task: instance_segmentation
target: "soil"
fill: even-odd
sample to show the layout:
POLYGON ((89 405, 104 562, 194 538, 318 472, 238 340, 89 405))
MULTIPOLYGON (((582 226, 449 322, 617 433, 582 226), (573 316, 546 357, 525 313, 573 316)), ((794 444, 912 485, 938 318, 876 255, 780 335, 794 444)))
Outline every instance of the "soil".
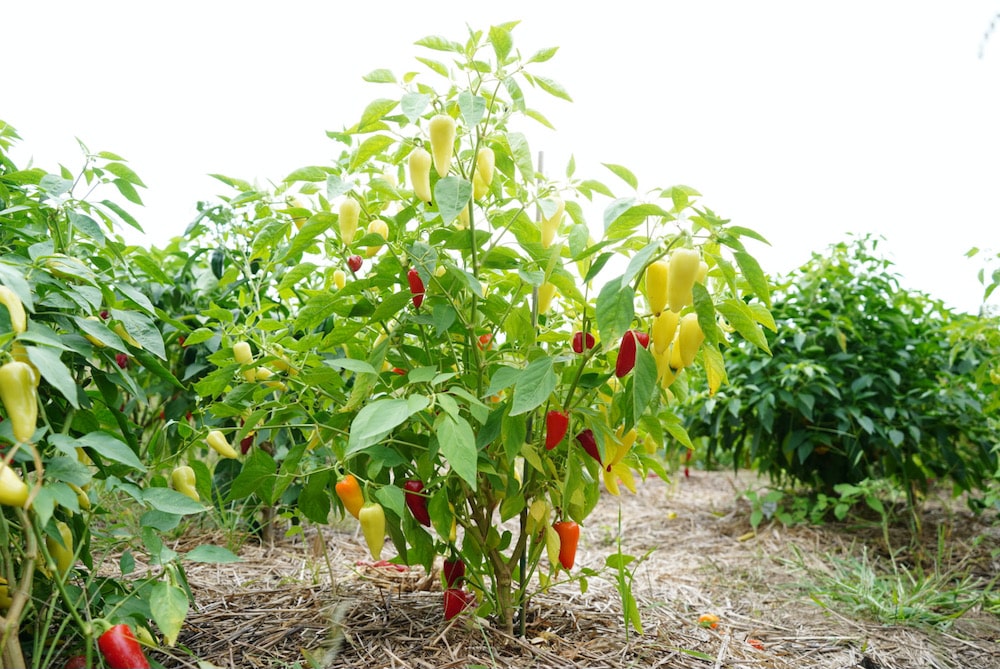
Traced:
MULTIPOLYGON (((419 567, 404 572, 363 566, 368 554, 354 520, 264 545, 249 542, 240 548, 240 563, 190 566, 186 572, 196 600, 176 647, 151 654, 167 667, 245 667, 402 668, 489 667, 755 669, 1000 669, 1000 621, 994 592, 990 612, 976 604, 954 619, 934 624, 917 620, 918 605, 907 624, 879 622, 828 585, 839 559, 891 568, 878 523, 785 526, 767 521, 752 533, 744 490, 765 485, 751 473, 694 471, 669 483, 652 477, 634 495, 604 496, 585 526, 574 572, 587 568, 597 571, 582 594, 579 581, 564 582, 532 598, 523 638, 509 636, 486 620, 465 612, 447 623, 442 616, 440 577, 419 567), (606 556, 616 553, 619 536, 623 553, 645 558, 635 567, 633 587, 644 632, 625 634, 615 572, 604 567, 606 556), (715 629, 698 624, 702 613, 720 617, 715 629)), ((918 550, 895 553, 898 568, 923 564, 929 571, 981 586, 1000 575, 1000 523, 995 516, 973 516, 953 500, 931 501, 925 507, 921 542, 910 542, 904 522, 890 537, 895 546, 916 545, 918 550)), ((207 539, 199 537, 175 548, 183 551, 207 539)))

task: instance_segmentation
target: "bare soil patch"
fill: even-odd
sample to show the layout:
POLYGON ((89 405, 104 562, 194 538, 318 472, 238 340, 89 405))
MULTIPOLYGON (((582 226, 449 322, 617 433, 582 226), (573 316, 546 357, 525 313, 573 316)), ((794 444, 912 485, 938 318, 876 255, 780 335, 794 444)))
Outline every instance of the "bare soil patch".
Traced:
MULTIPOLYGON (((650 478, 635 495, 604 496, 583 531, 577 564, 599 570, 616 547, 620 530, 623 553, 639 556, 652 551, 635 573, 634 590, 642 615, 644 634, 626 636, 613 572, 605 570, 606 578, 591 578, 585 595, 575 583, 560 585, 532 599, 525 638, 511 638, 485 620, 463 614, 447 624, 442 617, 439 578, 418 568, 406 573, 358 567, 367 554, 354 522, 266 546, 248 544, 241 549, 241 563, 190 567, 188 577, 197 600, 176 648, 153 654, 168 667, 198 667, 199 659, 223 667, 317 667, 336 668, 527 667, 582 668, 667 667, 683 669, 916 669, 1000 669, 1000 618, 974 607, 945 627, 887 626, 836 607, 821 593, 808 591, 805 567, 823 570, 827 556, 859 555, 866 546, 875 560, 882 551, 879 529, 832 524, 819 527, 768 525, 749 536, 749 507, 739 493, 760 482, 750 473, 696 472, 670 483, 650 478), (697 621, 702 612, 720 616, 716 629, 702 628, 697 621)), ((944 528, 947 558, 963 565, 965 573, 987 580, 1000 572, 1000 529, 995 518, 973 517, 955 505, 929 506, 924 521, 929 555, 939 555, 936 528, 944 528)))

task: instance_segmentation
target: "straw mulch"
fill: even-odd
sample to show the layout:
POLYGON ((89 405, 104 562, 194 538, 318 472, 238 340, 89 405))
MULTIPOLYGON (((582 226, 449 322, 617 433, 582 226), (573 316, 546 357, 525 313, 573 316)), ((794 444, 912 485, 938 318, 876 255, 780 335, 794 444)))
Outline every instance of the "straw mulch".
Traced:
MULTIPOLYGON (((1000 669, 1000 619, 974 608, 947 628, 886 626, 816 603, 801 585, 807 578, 793 547, 808 559, 877 547, 879 531, 835 526, 785 528, 776 524, 762 526, 758 535, 749 534, 748 507, 738 493, 759 482, 747 473, 694 472, 672 483, 650 478, 635 495, 605 496, 584 529, 577 565, 601 571, 606 556, 616 551, 619 535, 625 554, 650 556, 636 569, 634 587, 645 632, 626 636, 613 571, 591 578, 585 595, 576 583, 562 584, 532 599, 524 638, 512 638, 486 620, 464 614, 447 623, 442 619, 439 577, 417 568, 406 572, 365 567, 366 549, 353 521, 268 545, 244 545, 239 564, 189 566, 187 575, 197 600, 176 648, 152 654, 167 667, 277 667, 372 668, 527 667, 580 668, 669 667, 673 669, 917 669, 1000 669), (722 619, 715 630, 698 626, 701 613, 714 613, 722 619)), ((995 518, 973 518, 956 506, 924 524, 947 523, 955 556, 986 578, 1000 570, 1000 531, 995 518)))

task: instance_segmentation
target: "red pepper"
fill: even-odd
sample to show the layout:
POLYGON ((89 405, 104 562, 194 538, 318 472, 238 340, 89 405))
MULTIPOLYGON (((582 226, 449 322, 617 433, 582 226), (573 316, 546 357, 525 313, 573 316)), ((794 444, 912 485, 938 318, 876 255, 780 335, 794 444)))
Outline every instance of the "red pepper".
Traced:
POLYGON ((585 429, 576 435, 576 439, 582 448, 593 458, 600 464, 601 460, 600 454, 593 432, 589 429, 585 429))
POLYGON ((478 336, 478 346, 480 350, 490 350, 492 347, 491 343, 492 337, 492 333, 486 333, 478 336))
POLYGON ((595 345, 595 338, 590 332, 584 333, 579 331, 574 334, 572 342, 572 348, 575 353, 582 354, 585 349, 592 349, 595 345))
POLYGON ((558 535, 560 540, 559 561, 563 568, 567 570, 571 570, 574 564, 580 533, 580 527, 575 521, 561 521, 556 523, 552 526, 558 535))
POLYGON ((415 308, 419 308, 421 306, 424 296, 425 288, 422 280, 418 272, 415 268, 410 268, 407 274, 407 278, 412 296, 412 300, 415 308))
POLYGON ((129 364, 129 356, 124 353, 117 353, 115 357, 117 365, 122 369, 128 368, 129 364))
POLYGON ((446 585, 446 588, 453 588, 461 585, 464 578, 466 567, 465 563, 459 558, 454 558, 446 559, 443 563, 442 569, 446 585))
POLYGON ((635 337, 638 344, 644 348, 648 349, 650 338, 649 334, 645 332, 639 331, 632 331, 635 337))
POLYGON ((112 669, 151 669, 140 645, 128 624, 119 624, 111 627, 98 638, 98 646, 108 666, 112 669))
POLYGON ((256 436, 252 433, 240 440, 240 448, 243 455, 247 454, 254 444, 255 437, 256 436))
POLYGON ((545 448, 551 450, 559 443, 560 443, 568 430, 569 422, 569 415, 565 412, 552 410, 547 413, 546 420, 546 427, 545 448))
POLYGON ((459 588, 449 588, 444 591, 443 602, 444 614, 445 620, 450 620, 459 614, 460 612, 474 603, 474 597, 471 593, 467 593, 463 590, 459 588))
POLYGON ((347 264, 350 270, 355 273, 361 269, 363 262, 363 258, 359 255, 352 255, 347 259, 347 264))
POLYGON ((86 656, 82 655, 77 655, 69 658, 65 664, 64 669, 87 669, 87 663, 86 656))
POLYGON ((423 483, 419 480, 411 479, 404 482, 405 500, 406 504, 415 519, 422 525, 426 527, 431 527, 431 522, 427 507, 427 502, 426 497, 421 494, 424 488, 423 483))
POLYGON ((636 336, 632 330, 628 330, 623 336, 621 342, 616 363, 616 377, 621 378, 628 374, 634 368, 636 356, 636 336))

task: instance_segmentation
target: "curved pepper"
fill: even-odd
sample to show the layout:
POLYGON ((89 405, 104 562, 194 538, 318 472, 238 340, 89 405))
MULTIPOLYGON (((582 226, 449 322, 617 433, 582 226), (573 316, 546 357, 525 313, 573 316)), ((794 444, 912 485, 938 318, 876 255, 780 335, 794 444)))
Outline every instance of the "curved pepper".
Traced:
POLYGON ((430 170, 432 159, 430 154, 425 149, 417 147, 411 152, 408 159, 408 168, 411 186, 414 193, 422 202, 429 203, 432 201, 432 197, 430 183, 430 170))
POLYGON ((575 558, 580 534, 580 527, 575 521, 561 521, 554 523, 552 527, 559 538, 559 562, 564 569, 571 570, 575 562, 575 558))
POLYGON ((545 282, 538 287, 538 296, 537 303, 539 315, 544 314, 548 311, 552 300, 556 291, 556 286, 550 282, 545 282))
POLYGON ((374 560, 379 560, 384 546, 386 522, 383 507, 377 503, 366 503, 359 511, 358 518, 371 555, 374 560))
POLYGON ((206 443, 223 458, 234 459, 238 458, 238 452, 231 446, 223 433, 218 430, 211 430, 206 437, 206 443))
POLYGON ((416 520, 422 525, 426 527, 431 527, 431 522, 427 506, 427 499, 421 492, 425 489, 422 481, 415 479, 410 479, 405 482, 403 486, 404 490, 405 503, 416 520))
POLYGON ((56 571, 60 576, 64 576, 70 569, 73 565, 74 559, 73 539, 72 532, 65 522, 59 521, 55 525, 60 538, 59 542, 50 536, 46 536, 45 542, 49 553, 53 559, 56 567, 56 571))
POLYGON ((415 308, 419 308, 423 301, 425 290, 423 281, 418 271, 414 268, 410 268, 407 274, 407 278, 412 297, 412 301, 415 308))
POLYGON ((600 465, 601 461, 601 458, 594 434, 589 428, 582 431, 576 435, 576 439, 585 452, 598 462, 600 465))
POLYGON ((353 474, 346 474, 335 486, 335 491, 347 511, 356 518, 359 518, 359 512, 365 502, 363 493, 359 483, 353 474))
POLYGON ((582 354, 585 349, 592 349, 595 345, 595 337, 589 332, 585 333, 581 331, 577 331, 573 336, 572 343, 572 348, 575 353, 582 354))
POLYGON ((461 558, 455 557, 444 560, 442 570, 445 582, 446 588, 459 587, 464 579, 466 568, 464 561, 461 558))
POLYGON ((548 249, 552 244, 554 240, 563 216, 565 208, 565 204, 563 200, 557 196, 553 198, 556 203, 556 209, 551 217, 543 217, 541 224, 541 244, 544 249, 548 249))
POLYGON ((357 231, 360 214, 360 205, 358 201, 348 196, 339 206, 339 215, 338 222, 341 235, 341 241, 346 246, 350 246, 353 241, 357 231))
POLYGON ((636 358, 637 342, 635 334, 631 329, 625 332, 622 338, 616 362, 615 374, 619 378, 626 376, 634 367, 636 358))
POLYGON ((15 292, 8 287, 0 285, 0 303, 7 308, 12 331, 17 334, 25 332, 27 325, 27 319, 23 304, 15 292))
POLYGON ((668 263, 662 260, 658 260, 650 264, 646 269, 645 278, 647 299, 649 303, 650 310, 654 315, 658 315, 666 308, 668 301, 667 293, 668 283, 668 263))
POLYGON ((693 300, 692 288, 699 273, 701 257, 698 251, 694 249, 679 248, 672 252, 669 260, 668 269, 667 294, 670 311, 678 312, 685 306, 692 304, 693 300))
POLYGON ((98 638, 98 647, 110 669, 150 669, 149 663, 145 656, 141 647, 130 627, 126 624, 119 624, 111 627, 98 638))
POLYGON ((29 490, 27 485, 11 467, 0 461, 0 505, 19 507, 23 507, 29 496, 29 490))
POLYGON ((37 425, 38 405, 34 372, 28 362, 12 361, 0 366, 0 397, 12 426, 13 437, 19 442, 28 443, 32 441, 37 425))
POLYGON ((187 496, 197 502, 201 500, 196 488, 196 476, 194 471, 190 466, 182 465, 174 469, 171 475, 171 482, 175 490, 187 496))
POLYGON ((548 412, 546 418, 545 449, 552 450, 557 444, 561 442, 567 431, 569 424, 569 417, 568 413, 561 411, 554 410, 548 412))

